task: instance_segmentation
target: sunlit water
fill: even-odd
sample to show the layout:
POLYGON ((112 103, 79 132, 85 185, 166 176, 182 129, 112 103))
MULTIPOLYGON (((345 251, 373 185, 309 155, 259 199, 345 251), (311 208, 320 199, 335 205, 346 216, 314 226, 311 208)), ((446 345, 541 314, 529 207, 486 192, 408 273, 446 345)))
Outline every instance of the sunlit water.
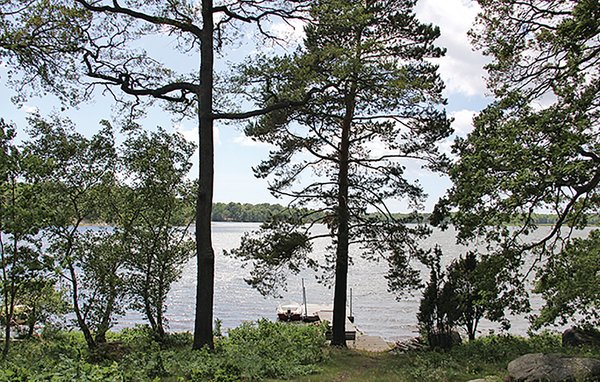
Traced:
MULTIPOLYGON (((306 290, 308 303, 319 304, 331 304, 333 300, 333 289, 317 282, 312 274, 307 271, 298 276, 290 277, 287 292, 283 292, 283 298, 264 297, 245 283, 244 278, 248 277, 249 269, 242 267, 241 261, 223 255, 223 250, 231 249, 239 245, 243 232, 258 229, 259 223, 213 223, 213 244, 216 254, 214 309, 214 318, 222 321, 223 329, 235 327, 244 321, 251 321, 264 317, 272 320, 276 319, 276 307, 282 302, 294 301, 302 302, 301 278, 305 278, 306 290)), ((348 285, 353 291, 353 313, 357 327, 366 334, 381 336, 391 341, 417 336, 417 314, 420 296, 403 295, 398 299, 387 290, 387 282, 384 276, 388 270, 386 264, 370 262, 360 259, 357 253, 353 253, 355 260, 349 271, 348 285)), ((192 331, 194 317, 196 264, 193 258, 185 268, 182 278, 173 285, 168 300, 167 316, 170 331, 192 331)), ((427 248, 439 244, 444 251, 444 264, 466 252, 468 248, 455 244, 455 232, 451 229, 443 232, 436 230, 424 244, 427 248)), ((511 326, 510 333, 525 335, 529 326, 527 319, 523 316, 511 316, 511 326)), ((129 312, 123 317, 119 317, 116 329, 145 322, 143 318, 135 312, 129 312)), ((485 334, 499 330, 499 325, 484 320, 479 327, 480 332, 485 334)), ((322 240, 314 244, 314 251, 317 256, 323 253, 328 242, 322 240)), ((535 310, 543 304, 539 297, 533 296, 531 302, 535 310)), ((542 237, 548 228, 540 228, 531 237, 542 237)), ((576 232, 576 236, 587 236, 590 229, 576 232)))

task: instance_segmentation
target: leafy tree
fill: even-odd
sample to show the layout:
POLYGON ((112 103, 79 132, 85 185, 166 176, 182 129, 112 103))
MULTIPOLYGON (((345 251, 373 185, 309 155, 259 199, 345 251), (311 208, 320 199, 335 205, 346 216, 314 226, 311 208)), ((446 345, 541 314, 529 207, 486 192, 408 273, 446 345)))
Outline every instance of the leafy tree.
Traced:
POLYGON ((476 236, 486 237, 492 247, 501 253, 518 284, 534 268, 546 263, 552 268, 556 256, 567 246, 573 252, 570 238, 574 228, 585 226, 589 216, 597 215, 600 208, 600 129, 598 115, 600 80, 597 69, 600 64, 598 39, 600 8, 595 0, 559 1, 521 1, 488 0, 479 2, 483 9, 472 33, 474 44, 493 60, 488 66, 489 87, 497 99, 474 119, 474 131, 465 139, 458 140, 454 147, 458 160, 449 173, 454 185, 436 209, 437 220, 455 208, 451 221, 458 228, 460 240, 467 241, 476 236), (524 240, 524 236, 536 229, 535 214, 541 211, 553 212, 558 217, 542 239, 524 240), (533 253, 536 259, 531 267, 523 268, 525 254, 533 253), (518 228, 512 229, 507 227, 508 222, 517 222, 518 228))
POLYGON ((518 310, 510 304, 515 300, 508 298, 502 294, 502 286, 505 282, 505 276, 501 268, 502 264, 493 256, 488 256, 478 259, 476 252, 470 252, 454 260, 443 270, 441 266, 441 259, 443 255, 440 246, 435 246, 433 253, 428 253, 424 256, 423 261, 430 271, 430 278, 424 290, 417 316, 421 330, 428 339, 431 346, 436 347, 449 347, 453 345, 453 330, 460 325, 465 329, 470 340, 474 340, 480 320, 485 317, 491 321, 500 322, 505 328, 509 328, 509 323, 504 317, 504 308, 509 307, 518 310))
POLYGON ((269 204, 265 203, 254 205, 246 203, 244 204, 231 202, 229 203, 215 203, 213 206, 212 220, 217 221, 255 222, 265 222, 273 216, 281 213, 287 209, 283 206, 278 204, 269 204))
POLYGON ((474 340, 480 320, 485 317, 491 321, 500 321, 505 327, 509 324, 504 318, 504 309, 508 302, 501 297, 502 273, 498 268, 497 263, 493 257, 486 257, 480 260, 475 252, 468 252, 465 257, 461 257, 453 261, 447 268, 447 285, 454 295, 454 306, 452 307, 457 315, 456 323, 463 326, 467 333, 470 340, 474 340))
MULTIPOLYGON (((108 192, 100 186, 106 185, 108 187, 114 183, 115 157, 114 140, 111 126, 104 121, 102 130, 89 139, 73 131, 74 127, 70 121, 53 116, 49 121, 37 116, 30 121, 32 138, 27 147, 40 158, 45 165, 43 176, 44 186, 43 193, 45 201, 51 208, 51 218, 46 233, 49 245, 46 255, 57 260, 65 272, 64 276, 70 285, 71 300, 77 323, 84 336, 89 347, 93 349, 97 345, 92 332, 94 325, 91 321, 89 312, 97 306, 98 301, 103 301, 107 304, 111 304, 111 298, 92 301, 86 298, 87 291, 82 290, 81 269, 97 266, 111 266, 94 256, 97 249, 89 249, 90 243, 84 246, 85 236, 80 229, 81 222, 93 211, 98 210, 97 205, 108 192)), ((113 311, 100 314, 109 316, 113 311)), ((108 305, 101 308, 110 310, 108 305)))
POLYGON ((42 201, 39 195, 39 188, 33 180, 35 175, 33 168, 38 159, 27 150, 18 147, 12 142, 16 135, 15 127, 0 118, 0 261, 1 271, 0 286, 2 305, 2 314, 5 327, 3 353, 4 357, 8 354, 10 346, 11 330, 15 315, 15 309, 30 281, 45 276, 51 265, 42 259, 38 234, 46 220, 42 201))
POLYGON ((106 343, 106 332, 112 327, 115 314, 124 314, 126 290, 129 281, 124 271, 126 259, 130 256, 122 242, 122 233, 117 230, 111 232, 103 230, 98 232, 88 231, 79 234, 74 252, 73 261, 76 269, 80 271, 78 284, 79 292, 78 298, 80 302, 82 315, 86 324, 94 334, 94 344, 106 343))
POLYGON ((596 327, 600 326, 600 231, 594 229, 588 238, 574 240, 566 246, 564 250, 548 260, 548 264, 540 271, 537 284, 534 291, 542 294, 546 302, 539 315, 534 322, 534 327, 538 328, 544 325, 556 323, 566 324, 570 320, 576 320, 581 326, 596 327))
POLYGON ((415 239, 429 232, 425 226, 408 227, 390 213, 386 205, 389 200, 405 198, 417 209, 425 196, 419 184, 408 180, 405 171, 408 161, 420 161, 427 167, 437 169, 443 161, 435 144, 450 134, 449 122, 440 106, 444 103, 441 93, 443 85, 436 72, 437 67, 427 62, 426 58, 442 56, 443 50, 432 44, 439 35, 439 29, 419 22, 413 12, 414 1, 316 1, 311 8, 312 22, 306 26, 304 46, 295 56, 260 60, 258 65, 246 65, 244 75, 258 85, 255 94, 266 107, 283 98, 294 98, 305 88, 320 88, 326 91, 315 93, 311 103, 301 107, 280 110, 266 116, 245 130, 252 139, 275 144, 277 148, 254 170, 258 177, 271 178, 270 189, 275 196, 289 196, 291 208, 314 208, 304 214, 291 214, 286 218, 274 218, 254 236, 245 236, 240 247, 232 252, 236 256, 253 261, 254 267, 249 282, 265 293, 285 280, 281 272, 286 269, 295 273, 305 267, 335 271, 335 284, 332 345, 345 346, 346 295, 350 245, 359 245, 366 257, 390 261, 390 284, 399 288, 414 281, 418 274, 407 266, 409 253, 416 253, 415 239), (334 238, 323 265, 310 256, 311 241, 320 237, 334 238), (328 232, 322 236, 311 233, 311 228, 318 223, 327 225, 328 232), (378 211, 379 215, 368 215, 367 211, 378 211))
POLYGON ((28 328, 26 335, 29 338, 34 335, 36 327, 40 325, 46 328, 50 325, 55 324, 57 319, 63 319, 64 315, 70 311, 70 305, 67 299, 67 294, 65 290, 61 289, 55 276, 46 273, 40 277, 27 280, 19 296, 18 304, 25 308, 26 324, 28 328))
POLYGON ((19 72, 20 76, 13 77, 13 83, 22 95, 37 91, 37 87, 58 94, 64 102, 77 103, 90 97, 95 89, 100 88, 122 103, 124 109, 136 115, 144 109, 141 105, 144 100, 164 102, 165 107, 181 118, 185 116, 197 118, 200 139, 199 172, 196 213, 196 247, 198 262, 197 293, 194 349, 207 345, 213 348, 212 327, 212 314, 214 283, 214 252, 212 248, 210 223, 213 194, 213 122, 220 119, 242 119, 257 116, 279 108, 304 103, 311 93, 290 101, 282 99, 264 109, 228 113, 215 108, 215 78, 214 74, 215 52, 226 53, 225 46, 236 42, 238 33, 248 26, 254 26, 264 39, 277 40, 269 31, 269 23, 303 17, 309 0, 252 0, 224 1, 214 4, 214 0, 153 2, 128 2, 73 0, 6 1, 0 4, 0 23, 3 32, 0 36, 0 57, 5 57, 13 72, 19 72), (183 56, 196 55, 200 58, 199 70, 179 73, 172 64, 165 63, 161 52, 140 49, 140 45, 168 37, 168 45, 183 56))
MULTIPOLYGON (((193 213, 185 216, 186 224, 179 227, 181 216, 176 215, 182 203, 193 207, 193 183, 185 180, 191 167, 190 159, 196 147, 177 134, 170 135, 161 129, 154 133, 139 132, 132 134, 125 142, 122 156, 123 168, 129 183, 123 190, 118 209, 115 214, 119 229, 123 231, 124 241, 128 255, 126 265, 129 275, 128 288, 133 300, 133 307, 145 315, 155 333, 160 337, 164 337, 166 321, 164 315, 166 308, 166 299, 172 283, 180 277, 184 266, 194 254, 194 244, 190 237, 189 229, 193 220, 193 213)), ((187 212, 194 212, 189 207, 187 212)))

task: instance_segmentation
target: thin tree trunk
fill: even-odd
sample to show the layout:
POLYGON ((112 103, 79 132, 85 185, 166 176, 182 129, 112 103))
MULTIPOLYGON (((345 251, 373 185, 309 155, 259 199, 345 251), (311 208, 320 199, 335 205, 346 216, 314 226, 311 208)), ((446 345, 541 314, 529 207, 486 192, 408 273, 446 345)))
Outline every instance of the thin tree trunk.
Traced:
POLYGON ((72 294, 73 306, 77 321, 79 327, 83 334, 89 349, 95 349, 97 345, 87 324, 81 312, 78 301, 78 285, 75 270, 72 263, 68 263, 68 267, 70 274, 73 289, 72 294))
MULTIPOLYGON (((4 250, 4 246, 2 246, 2 262, 4 286, 5 286, 4 290, 5 322, 5 332, 4 345, 2 353, 5 359, 8 355, 10 347, 11 327, 11 323, 13 319, 16 292, 15 277, 14 273, 10 279, 10 284, 9 281, 9 277, 6 271, 6 262, 4 250)), ((13 241, 12 271, 15 272, 18 254, 18 248, 19 238, 13 233, 12 237, 13 241)), ((11 177, 11 203, 14 208, 16 202, 16 179, 11 177)), ((12 214, 13 223, 16 219, 15 210, 13 207, 12 214)))
POLYGON ((27 338, 32 338, 34 333, 36 321, 36 314, 37 314, 35 306, 34 306, 29 313, 27 320, 28 327, 27 338))
POLYGON ((116 297, 115 296, 116 292, 114 289, 111 291, 111 295, 103 313, 101 321, 97 328, 95 337, 96 343, 106 343, 106 332, 108 331, 110 324, 110 319, 112 315, 113 310, 116 297))
POLYGON ((11 283, 9 300, 5 306, 6 315, 5 338, 3 352, 3 358, 6 358, 8 355, 10 347, 11 329, 11 324, 13 320, 14 316, 14 311, 16 291, 16 287, 13 280, 11 283))
POLYGON ((199 162, 199 186, 196 210, 196 230, 195 234, 197 254, 197 277, 196 308, 193 349, 199 349, 207 345, 210 349, 214 348, 212 328, 213 314, 214 272, 214 264, 215 260, 211 237, 211 219, 213 192, 214 162, 212 101, 214 53, 213 48, 213 38, 214 28, 212 11, 214 6, 212 0, 202 0, 202 15, 203 23, 200 47, 200 80, 201 88, 198 95, 199 103, 199 162))
POLYGON ((342 131, 339 156, 338 197, 338 226, 336 256, 334 302, 333 311, 332 336, 331 345, 346 347, 345 326, 346 316, 347 282, 349 254, 348 256, 349 244, 349 211, 348 200, 349 178, 349 141, 351 125, 353 117, 355 104, 354 96, 354 91, 351 91, 346 100, 346 111, 344 119, 342 123, 342 131))
POLYGON ((147 291, 145 291, 143 296, 144 306, 145 313, 152 330, 157 333, 157 325, 156 321, 152 312, 152 305, 150 301, 149 296, 147 291))
MULTIPOLYGON (((4 344, 2 353, 4 358, 7 356, 9 350, 10 340, 10 332, 9 301, 8 288, 3 288, 3 305, 5 316, 6 324, 5 331, 4 344)), ((6 270, 6 266, 7 266, 5 258, 4 243, 1 236, 2 232, 0 230, 0 258, 2 265, 2 280, 5 285, 8 284, 8 276, 6 270)))
POLYGON ((166 332, 165 331, 163 322, 164 320, 163 314, 163 310, 164 302, 166 298, 164 285, 163 281, 162 277, 163 276, 159 277, 159 282, 158 291, 159 289, 158 298, 156 302, 155 310, 156 308, 156 315, 157 333, 161 339, 165 337, 166 332))

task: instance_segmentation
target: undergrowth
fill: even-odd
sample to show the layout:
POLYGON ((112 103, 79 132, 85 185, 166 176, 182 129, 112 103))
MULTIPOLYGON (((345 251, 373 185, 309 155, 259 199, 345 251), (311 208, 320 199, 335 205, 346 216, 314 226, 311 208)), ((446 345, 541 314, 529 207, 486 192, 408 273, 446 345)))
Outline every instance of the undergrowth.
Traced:
POLYGON ((246 323, 237 328, 230 330, 227 336, 217 333, 214 352, 204 349, 192 351, 192 335, 188 333, 172 334, 162 341, 158 341, 147 327, 138 327, 110 334, 108 344, 91 353, 87 350, 83 336, 76 332, 59 332, 47 337, 14 343, 7 359, 0 361, 0 382, 9 381, 35 382, 40 381, 203 381, 225 382, 234 381, 253 381, 268 378, 292 378, 318 371, 318 365, 324 357, 325 329, 321 326, 288 325, 260 319, 257 323, 246 323))

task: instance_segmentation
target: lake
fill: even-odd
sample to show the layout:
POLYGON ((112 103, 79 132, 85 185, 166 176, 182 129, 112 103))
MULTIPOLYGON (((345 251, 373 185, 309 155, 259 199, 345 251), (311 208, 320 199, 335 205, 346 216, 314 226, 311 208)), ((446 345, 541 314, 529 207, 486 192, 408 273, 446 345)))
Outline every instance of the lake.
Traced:
MULTIPOLYGON (((223 329, 235 327, 244 321, 256 320, 265 317, 272 320, 276 319, 276 308, 282 302, 294 301, 302 303, 301 279, 305 278, 307 301, 314 304, 333 304, 333 289, 318 283, 313 274, 308 272, 289 278, 288 291, 283 293, 283 298, 264 297, 245 283, 244 278, 248 277, 249 269, 243 268, 240 261, 223 255, 223 251, 237 247, 244 232, 255 230, 259 227, 259 223, 244 223, 214 222, 212 226, 213 234, 213 244, 216 254, 215 277, 214 318, 222 321, 223 329)), ((380 336, 390 341, 401 340, 418 335, 416 315, 418 311, 420 295, 404 296, 399 300, 387 291, 387 280, 383 277, 387 271, 387 264, 368 262, 359 258, 357 253, 353 253, 355 260, 349 271, 348 285, 353 291, 353 313, 357 327, 366 334, 380 336)), ((169 295, 166 316, 169 321, 169 331, 192 331, 194 318, 196 263, 195 257, 186 265, 181 279, 174 284, 169 295)), ((455 244, 455 232, 451 229, 445 231, 435 230, 433 234, 423 245, 430 248, 437 244, 441 246, 445 255, 443 260, 446 264, 451 260, 466 252, 469 248, 455 244)), ((509 333, 525 335, 528 328, 528 322, 524 316, 511 317, 512 326, 509 333)), ((129 312, 123 317, 119 317, 116 329, 144 322, 143 318, 135 312, 129 312)), ((480 332, 484 334, 499 330, 499 325, 484 321, 479 326, 480 332)), ((314 244, 315 255, 323 254, 329 240, 321 240, 314 244)), ((549 227, 542 227, 531 235, 532 238, 540 237, 548 231, 549 227)), ((537 296, 533 296, 531 301, 534 309, 539 308, 543 301, 537 296)), ((576 236, 587 236, 591 228, 576 232, 576 236)), ((324 226, 316 229, 324 230, 324 226)))

